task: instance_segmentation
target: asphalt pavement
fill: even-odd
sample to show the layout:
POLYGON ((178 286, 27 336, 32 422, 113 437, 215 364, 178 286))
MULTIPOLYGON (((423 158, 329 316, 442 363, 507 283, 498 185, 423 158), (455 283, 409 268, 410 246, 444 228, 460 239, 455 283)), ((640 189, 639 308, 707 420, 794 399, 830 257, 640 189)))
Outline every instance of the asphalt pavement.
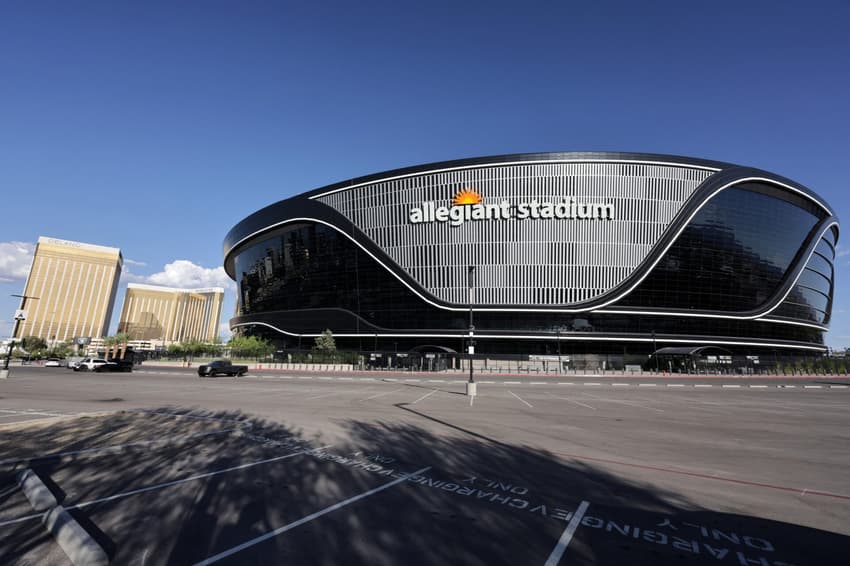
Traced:
POLYGON ((466 376, 438 374, 353 374, 254 372, 243 378, 199 378, 186 368, 143 368, 131 374, 81 374, 58 368, 17 368, 0 388, 0 562, 14 564, 68 564, 69 558, 16 483, 16 473, 30 468, 115 564, 762 564, 845 564, 850 553, 850 390, 847 379, 820 377, 802 379, 670 378, 659 376, 479 376, 476 398, 464 395, 466 376))

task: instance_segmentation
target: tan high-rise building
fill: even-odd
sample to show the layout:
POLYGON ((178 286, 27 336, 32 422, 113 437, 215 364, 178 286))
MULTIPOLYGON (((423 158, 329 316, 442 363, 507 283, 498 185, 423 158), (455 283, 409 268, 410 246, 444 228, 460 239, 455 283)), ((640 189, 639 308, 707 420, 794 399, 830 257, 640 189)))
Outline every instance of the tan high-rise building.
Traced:
POLYGON ((183 289, 131 283, 127 289, 117 331, 128 333, 133 340, 158 340, 166 343, 190 340, 211 341, 218 336, 223 301, 224 289, 219 287, 195 289, 183 289))
POLYGON ((38 299, 23 298, 20 308, 26 311, 26 318, 19 324, 16 337, 37 336, 49 341, 68 341, 78 337, 100 337, 107 333, 123 264, 123 260, 120 249, 47 237, 39 237, 29 275, 26 282, 24 295, 38 299))

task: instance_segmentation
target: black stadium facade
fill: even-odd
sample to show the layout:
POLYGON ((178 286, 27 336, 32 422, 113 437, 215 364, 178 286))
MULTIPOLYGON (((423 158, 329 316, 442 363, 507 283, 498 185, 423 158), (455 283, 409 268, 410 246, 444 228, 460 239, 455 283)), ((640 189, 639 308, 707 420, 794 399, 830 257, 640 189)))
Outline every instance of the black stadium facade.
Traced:
POLYGON ((838 221, 829 205, 807 187, 765 171, 718 162, 670 156, 626 153, 540 153, 468 159, 401 169, 342 182, 277 202, 245 218, 227 234, 224 244, 225 269, 238 285, 237 312, 230 325, 236 331, 265 336, 284 348, 311 345, 313 337, 330 328, 340 348, 392 351, 426 350, 465 351, 471 313, 473 317, 476 354, 551 354, 556 348, 572 355, 646 354, 663 347, 713 347, 738 355, 809 355, 823 352, 833 299, 835 249, 839 232, 838 221))

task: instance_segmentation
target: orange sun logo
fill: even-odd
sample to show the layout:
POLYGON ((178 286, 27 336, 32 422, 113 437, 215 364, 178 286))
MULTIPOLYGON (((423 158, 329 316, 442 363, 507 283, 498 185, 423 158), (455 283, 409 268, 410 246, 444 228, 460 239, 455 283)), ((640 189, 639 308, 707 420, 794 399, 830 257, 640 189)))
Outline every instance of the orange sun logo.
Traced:
POLYGON ((463 189, 455 195, 452 204, 453 206, 464 205, 472 205, 479 204, 483 201, 481 195, 477 192, 471 189, 463 189))

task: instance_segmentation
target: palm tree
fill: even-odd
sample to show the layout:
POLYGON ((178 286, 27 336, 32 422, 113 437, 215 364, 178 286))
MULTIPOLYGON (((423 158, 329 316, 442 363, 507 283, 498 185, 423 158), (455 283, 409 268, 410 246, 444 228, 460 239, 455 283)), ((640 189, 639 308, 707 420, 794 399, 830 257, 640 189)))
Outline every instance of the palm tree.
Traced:
POLYGON ((107 360, 111 357, 110 355, 113 348, 117 343, 115 336, 107 336, 103 338, 103 343, 105 351, 104 356, 107 360))
POLYGON ((121 346, 121 359, 124 360, 128 342, 133 338, 127 333, 119 333, 114 336, 115 341, 115 345, 121 346))

